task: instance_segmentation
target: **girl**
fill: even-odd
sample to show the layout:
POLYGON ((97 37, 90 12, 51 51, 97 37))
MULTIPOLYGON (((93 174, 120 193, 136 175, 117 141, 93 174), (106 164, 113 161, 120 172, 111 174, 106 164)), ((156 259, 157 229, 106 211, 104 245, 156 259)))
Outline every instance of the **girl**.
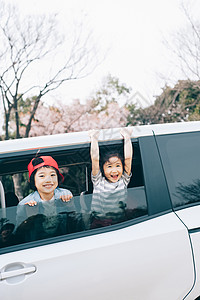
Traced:
POLYGON ((89 135, 91 139, 91 149, 92 171, 92 180, 94 188, 93 190, 92 209, 92 213, 93 219, 92 224, 92 228, 102 226, 113 224, 121 221, 124 217, 125 208, 126 204, 126 195, 127 187, 130 181, 131 175, 131 171, 133 150, 131 140, 130 138, 132 131, 130 128, 124 128, 120 130, 120 132, 124 139, 124 159, 116 152, 110 152, 105 155, 101 161, 101 166, 99 159, 99 152, 98 141, 99 131, 93 130, 89 131, 89 135))

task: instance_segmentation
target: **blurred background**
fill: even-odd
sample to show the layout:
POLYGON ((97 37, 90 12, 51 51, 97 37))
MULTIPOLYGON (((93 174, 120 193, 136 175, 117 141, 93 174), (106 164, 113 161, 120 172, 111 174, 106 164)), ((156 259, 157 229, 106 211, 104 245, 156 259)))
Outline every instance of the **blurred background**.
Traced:
POLYGON ((159 123, 187 121, 200 119, 199 73, 200 61, 200 12, 197 0, 151 0, 137 0, 95 1, 90 0, 82 1, 78 0, 70 1, 59 0, 52 2, 45 0, 34 0, 30 3, 24 0, 0 1, 0 87, 1 91, 0 100, 1 117, 0 122, 0 140, 84 130, 95 128, 104 128, 159 123))

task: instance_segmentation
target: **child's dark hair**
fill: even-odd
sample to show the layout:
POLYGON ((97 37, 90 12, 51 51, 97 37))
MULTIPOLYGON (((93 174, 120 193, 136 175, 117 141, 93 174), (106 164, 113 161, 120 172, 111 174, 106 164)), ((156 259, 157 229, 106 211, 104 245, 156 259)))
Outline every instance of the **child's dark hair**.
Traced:
POLYGON ((109 161, 111 157, 117 157, 121 160, 123 168, 124 171, 124 160, 122 155, 118 152, 112 151, 108 151, 110 152, 105 152, 107 153, 103 154, 100 160, 100 169, 103 176, 105 177, 104 171, 103 168, 104 164, 109 161))
MULTIPOLYGON (((38 170, 43 167, 50 168, 48 167, 52 167, 56 172, 58 179, 59 184, 62 180, 62 179, 58 171, 58 170, 51 166, 45 166, 47 165, 40 167, 33 171, 30 177, 30 188, 34 190, 35 192, 37 189, 35 185, 35 175, 37 171, 38 170)), ((36 157, 36 158, 32 160, 32 165, 35 166, 36 166, 44 162, 44 160, 40 157, 36 157)))

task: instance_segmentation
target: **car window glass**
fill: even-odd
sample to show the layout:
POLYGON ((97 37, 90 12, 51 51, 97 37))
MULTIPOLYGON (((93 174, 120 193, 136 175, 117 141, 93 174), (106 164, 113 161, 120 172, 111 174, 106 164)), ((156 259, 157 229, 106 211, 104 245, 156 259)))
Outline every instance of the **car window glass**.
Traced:
MULTIPOLYGON (((6 166, 6 159, 2 163, 2 170, 1 178, 4 188, 6 204, 6 209, 0 208, 0 246, 1 248, 49 239, 88 231, 92 234, 93 230, 122 223, 139 218, 148 214, 144 182, 143 181, 142 167, 140 155, 139 146, 136 144, 134 148, 134 157, 133 161, 134 169, 128 188, 125 192, 117 191, 111 194, 101 193, 100 201, 97 205, 98 207, 94 207, 94 200, 92 192, 93 187, 91 180, 91 163, 88 159, 89 155, 89 147, 82 156, 74 154, 72 163, 70 160, 70 156, 74 153, 70 150, 69 160, 66 152, 60 156, 53 153, 60 166, 60 170, 64 176, 65 180, 60 187, 68 189, 73 192, 73 198, 68 202, 63 202, 61 198, 57 198, 52 201, 43 201, 35 206, 23 205, 16 205, 26 196, 33 192, 30 188, 28 181, 28 174, 25 170, 27 165, 27 158, 24 163, 24 167, 20 164, 22 170, 18 174, 16 171, 17 168, 13 162, 15 172, 8 172, 6 166), (98 217, 96 214, 96 208, 98 212, 98 217), (107 202, 101 200, 106 199, 107 202)), ((100 149, 105 152, 105 145, 100 149)))
POLYGON ((195 203, 200 201, 200 161, 199 157, 200 149, 200 133, 186 133, 184 134, 179 134, 163 136, 158 136, 157 139, 158 145, 160 149, 161 158, 163 162, 163 167, 166 174, 166 178, 169 188, 171 199, 174 207, 179 207, 183 205, 195 203))
POLYGON ((3 247, 40 240, 93 229, 100 228, 116 224, 140 217, 148 214, 147 209, 144 187, 142 187, 129 189, 125 199, 120 198, 118 207, 115 211, 107 209, 108 218, 101 219, 96 219, 92 213, 92 194, 79 196, 75 196, 70 202, 64 203, 61 199, 57 199, 52 203, 39 203, 37 206, 31 207, 27 205, 18 206, 18 210, 16 206, 15 206, 0 210, 1 216, 1 240, 0 245, 3 247))

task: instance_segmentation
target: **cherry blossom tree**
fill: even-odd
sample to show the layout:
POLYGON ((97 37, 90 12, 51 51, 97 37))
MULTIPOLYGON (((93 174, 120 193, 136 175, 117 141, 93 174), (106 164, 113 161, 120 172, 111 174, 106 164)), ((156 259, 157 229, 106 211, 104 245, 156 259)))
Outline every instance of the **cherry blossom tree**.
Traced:
MULTIPOLYGON (((129 90, 125 85, 120 83, 118 78, 109 76, 103 79, 103 84, 98 90, 94 92, 84 104, 81 103, 79 99, 73 100, 71 104, 67 105, 61 101, 57 101, 55 105, 50 106, 41 102, 40 103, 32 121, 32 124, 29 136, 47 135, 68 132, 87 130, 94 128, 98 129, 118 127, 126 125, 129 112, 125 105, 119 105, 119 99, 124 103, 129 99, 129 90)), ((18 103, 18 112, 20 119, 19 133, 22 137, 26 136, 27 121, 29 121, 31 112, 30 108, 33 104, 37 96, 25 99, 21 98, 18 103)), ((11 132, 14 132, 15 128, 15 119, 11 117, 10 126, 11 132)))
MULTIPOLYGON (((85 104, 80 103, 80 100, 76 99, 69 105, 57 101, 57 106, 45 106, 41 102, 32 124, 32 127, 30 132, 30 136, 53 134, 67 132, 80 131, 92 129, 99 129, 126 126, 129 112, 125 105, 121 105, 120 103, 126 103, 129 98, 129 96, 131 89, 126 87, 126 85, 120 82, 118 78, 114 77, 109 74, 107 77, 103 78, 101 86, 95 91, 94 90, 85 104)), ((24 114, 22 125, 26 123, 29 118, 29 111, 24 114)), ((24 129, 25 125, 21 127, 21 135, 24 136, 24 129)))
MULTIPOLYGON (((85 104, 81 104, 79 100, 74 100, 71 105, 66 105, 62 103, 59 104, 59 107, 52 106, 48 106, 40 103, 31 127, 30 136, 47 135, 62 133, 82 131, 86 131, 92 129, 98 129, 120 127, 126 126, 127 121, 127 117, 129 113, 128 109, 124 107, 120 107, 118 103, 115 102, 109 103, 106 109, 99 112, 95 110, 95 108, 89 99, 85 104)), ((27 114, 20 118, 25 124, 29 118, 28 114, 27 114)), ((21 125, 20 130, 21 137, 24 135, 25 127, 21 125)))

